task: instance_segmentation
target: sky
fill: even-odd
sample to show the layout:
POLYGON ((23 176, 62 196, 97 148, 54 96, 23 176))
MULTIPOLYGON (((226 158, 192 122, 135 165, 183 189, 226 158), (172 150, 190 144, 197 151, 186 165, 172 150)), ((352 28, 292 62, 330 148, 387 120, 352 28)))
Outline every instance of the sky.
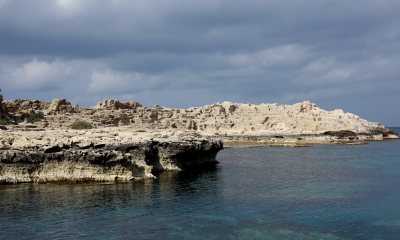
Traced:
POLYGON ((400 1, 396 0, 229 0, 205 0, 199 1, 179 0, 0 0, 0 87, 6 101, 14 98, 48 101, 57 98, 65 98, 74 105, 90 107, 105 99, 134 100, 149 108, 156 104, 172 108, 198 107, 224 101, 258 104, 265 103, 292 104, 305 101, 309 101, 326 110, 343 109, 369 121, 378 122, 388 126, 400 126, 400 1))

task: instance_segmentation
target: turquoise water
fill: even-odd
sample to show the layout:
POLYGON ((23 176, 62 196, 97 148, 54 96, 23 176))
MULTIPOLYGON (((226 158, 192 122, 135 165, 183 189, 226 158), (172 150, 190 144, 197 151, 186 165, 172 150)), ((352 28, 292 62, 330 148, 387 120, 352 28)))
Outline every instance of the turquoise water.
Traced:
POLYGON ((197 172, 169 172, 158 175, 159 179, 124 183, 80 185, 21 184, 0 188, 0 239, 400 239, 400 140, 371 142, 367 145, 352 146, 340 145, 319 145, 308 148, 245 148, 225 149, 218 154, 217 159, 221 162, 215 168, 197 172))

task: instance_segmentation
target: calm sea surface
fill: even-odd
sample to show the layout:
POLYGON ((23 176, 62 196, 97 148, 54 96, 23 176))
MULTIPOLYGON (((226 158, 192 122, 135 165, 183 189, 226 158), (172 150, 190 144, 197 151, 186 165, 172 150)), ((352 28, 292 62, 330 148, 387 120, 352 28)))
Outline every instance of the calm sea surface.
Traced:
POLYGON ((273 147, 224 149, 216 156, 220 162, 215 169, 199 172, 170 172, 157 175, 159 179, 124 183, 81 185, 55 185, 21 184, 0 188, 0 239, 289 239, 400 239, 400 139, 391 141, 371 142, 367 145, 354 146, 338 145, 318 145, 308 148, 283 148, 273 147))

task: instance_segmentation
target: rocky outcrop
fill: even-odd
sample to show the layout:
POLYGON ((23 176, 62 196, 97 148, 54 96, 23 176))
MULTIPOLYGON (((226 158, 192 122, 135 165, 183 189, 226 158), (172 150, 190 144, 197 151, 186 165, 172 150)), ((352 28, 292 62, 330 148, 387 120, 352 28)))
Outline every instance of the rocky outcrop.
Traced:
POLYGON ((51 103, 49 102, 44 102, 39 100, 35 100, 23 99, 25 100, 19 99, 12 99, 14 100, 9 100, 4 102, 5 108, 7 113, 13 114, 32 113, 42 113, 49 108, 51 103))
POLYGON ((159 139, 136 137, 116 137, 111 133, 94 133, 90 136, 78 136, 83 132, 63 133, 48 132, 34 135, 7 134, 1 137, 0 144, 0 183, 37 182, 45 183, 99 181, 112 181, 119 180, 123 181, 139 179, 153 178, 156 171, 173 170, 182 170, 200 167, 217 163, 215 158, 219 150, 223 148, 221 141, 187 137, 171 139, 159 139))
POLYGON ((70 114, 74 111, 70 102, 66 101, 66 99, 53 99, 53 100, 49 107, 45 112, 46 115, 57 115, 70 114))
POLYGON ((351 131, 358 134, 370 134, 378 132, 385 133, 385 137, 390 138, 398 138, 398 134, 394 131, 378 123, 370 122, 350 113, 345 113, 340 109, 333 111, 326 111, 309 102, 298 103, 293 105, 263 104, 259 105, 245 104, 239 104, 228 102, 223 102, 198 108, 180 109, 174 109, 164 108, 157 105, 151 109, 145 108, 137 108, 132 120, 134 126, 139 127, 162 129, 176 129, 193 130, 204 135, 223 135, 232 136, 255 135, 262 136, 280 134, 320 134, 330 131, 351 131))
POLYGON ((9 100, 19 104, 13 104, 20 107, 7 107, 17 113, 24 111, 34 111, 32 105, 43 111, 45 116, 41 123, 35 123, 38 127, 42 127, 47 129, 70 128, 71 124, 77 121, 84 121, 97 128, 117 126, 129 126, 134 129, 163 130, 180 130, 188 132, 195 132, 204 136, 244 136, 248 135, 257 136, 268 136, 280 134, 288 135, 309 134, 321 134, 332 132, 350 131, 356 134, 382 134, 384 138, 398 138, 398 133, 378 123, 368 121, 350 113, 345 113, 341 110, 327 111, 321 109, 315 104, 307 101, 293 105, 263 104, 258 105, 227 102, 213 104, 202 107, 194 107, 187 109, 179 109, 167 108, 155 105, 151 108, 144 107, 136 101, 122 102, 113 99, 100 102, 95 107, 87 108, 72 105, 64 99, 54 99, 50 106, 44 111, 45 103, 41 102, 25 100, 9 100))
POLYGON ((135 109, 143 106, 138 102, 134 101, 130 101, 124 102, 122 103, 117 100, 113 99, 109 100, 105 100, 103 101, 98 103, 97 106, 93 107, 95 109, 111 109, 115 110, 122 109, 135 109))
POLYGON ((345 113, 341 110, 325 111, 309 101, 292 105, 266 104, 256 105, 227 102, 186 109, 172 109, 155 105, 151 108, 143 107, 139 102, 131 101, 122 103, 117 100, 105 100, 90 109, 73 105, 65 99, 54 99, 52 103, 17 99, 3 102, 3 97, 0 93, 0 116, 3 124, 11 124, 6 127, 0 125, 0 183, 21 182, 81 182, 126 180, 152 178, 155 171, 180 170, 207 165, 216 162, 215 157, 218 151, 223 148, 222 143, 254 143, 269 146, 308 146, 312 144, 347 144, 351 141, 382 140, 386 138, 398 138, 398 133, 378 123, 369 122, 351 113, 345 113), (91 130, 67 130, 75 121, 83 121, 91 124, 95 128, 91 130), (36 121, 22 121, 23 116, 31 115, 40 114, 36 121))

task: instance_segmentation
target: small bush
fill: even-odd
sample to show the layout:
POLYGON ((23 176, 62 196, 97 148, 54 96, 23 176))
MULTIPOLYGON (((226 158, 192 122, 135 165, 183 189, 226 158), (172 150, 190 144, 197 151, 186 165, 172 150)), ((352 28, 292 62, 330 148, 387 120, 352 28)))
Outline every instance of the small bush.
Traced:
POLYGON ((74 129, 91 129, 92 127, 92 125, 91 124, 84 121, 76 121, 75 123, 71 124, 71 128, 74 129))
POLYGON ((16 125, 18 124, 14 122, 4 118, 0 118, 0 125, 16 125))
POLYGON ((24 113, 21 115, 21 119, 23 120, 28 119, 26 120, 28 121, 26 122, 34 124, 32 123, 40 121, 45 118, 44 117, 42 113, 24 113))

